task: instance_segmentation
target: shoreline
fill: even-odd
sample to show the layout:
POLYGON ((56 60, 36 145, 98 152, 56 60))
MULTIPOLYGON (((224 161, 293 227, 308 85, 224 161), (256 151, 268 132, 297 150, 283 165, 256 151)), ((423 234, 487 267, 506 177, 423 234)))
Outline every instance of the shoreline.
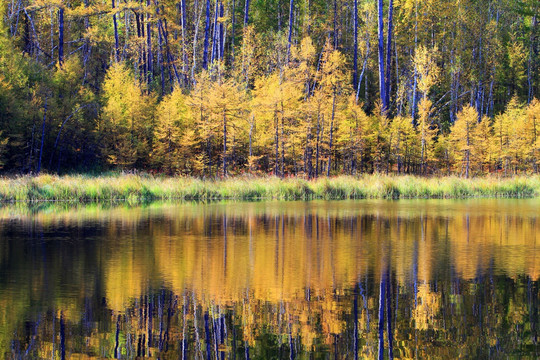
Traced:
POLYGON ((211 201, 234 200, 252 201, 269 200, 335 200, 358 199, 448 199, 483 198, 532 198, 540 196, 540 176, 518 176, 507 178, 501 178, 490 176, 467 179, 453 176, 447 177, 431 177, 383 175, 342 176, 309 180, 298 178, 254 177, 250 176, 233 177, 219 180, 204 180, 188 177, 168 177, 143 174, 117 174, 104 176, 73 175, 63 176, 49 175, 13 177, 0 178, 0 203, 60 201, 86 203, 117 201, 121 202, 173 200, 180 201, 211 201))

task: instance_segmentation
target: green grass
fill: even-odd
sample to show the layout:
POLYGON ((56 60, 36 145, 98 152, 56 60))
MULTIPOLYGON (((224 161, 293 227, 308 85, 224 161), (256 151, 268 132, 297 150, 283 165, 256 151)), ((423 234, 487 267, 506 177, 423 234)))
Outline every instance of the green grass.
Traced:
POLYGON ((358 177, 343 176, 331 178, 321 178, 310 181, 298 178, 281 179, 274 177, 239 177, 220 180, 205 180, 183 177, 164 177, 148 175, 133 175, 115 174, 104 176, 57 176, 49 175, 0 178, 0 202, 27 201, 66 201, 93 202, 117 200, 138 201, 167 200, 175 199, 184 200, 203 200, 207 201, 231 199, 239 200, 276 199, 280 200, 341 199, 366 199, 445 198, 499 197, 533 197, 540 196, 540 176, 506 178, 488 177, 469 179, 454 177, 433 177, 366 175, 358 177))

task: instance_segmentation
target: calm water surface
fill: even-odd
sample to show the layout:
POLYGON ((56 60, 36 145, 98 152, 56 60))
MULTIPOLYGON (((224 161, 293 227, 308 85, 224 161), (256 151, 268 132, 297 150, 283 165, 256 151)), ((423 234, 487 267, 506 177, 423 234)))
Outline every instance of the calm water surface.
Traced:
POLYGON ((539 358, 540 200, 529 200, 450 200, 227 203, 106 207, 102 205, 73 208, 46 205, 44 209, 0 208, 0 358, 85 359, 89 358, 228 359, 254 359, 461 358, 539 358))

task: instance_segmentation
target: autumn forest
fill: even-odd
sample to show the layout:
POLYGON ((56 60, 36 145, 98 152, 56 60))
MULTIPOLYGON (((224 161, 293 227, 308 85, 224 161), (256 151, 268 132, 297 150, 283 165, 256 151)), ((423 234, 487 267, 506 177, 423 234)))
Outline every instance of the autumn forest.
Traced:
POLYGON ((5 174, 22 174, 140 170, 171 175, 210 177, 246 174, 313 177, 369 173, 474 176, 495 173, 507 175, 537 173, 540 169, 540 65, 538 19, 540 3, 535 0, 288 0, 8 0, 0 4, 0 166, 5 174))

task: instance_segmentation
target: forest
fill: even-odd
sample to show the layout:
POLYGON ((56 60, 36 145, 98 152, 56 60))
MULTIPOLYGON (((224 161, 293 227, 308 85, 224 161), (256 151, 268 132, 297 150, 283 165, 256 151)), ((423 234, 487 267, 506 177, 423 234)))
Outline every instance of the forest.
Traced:
POLYGON ((367 173, 476 176, 492 173, 507 175, 540 172, 540 67, 538 17, 540 4, 537 0, 154 0, 8 0, 0 4, 0 168, 4 174, 74 173, 100 173, 108 171, 142 171, 171 175, 220 177, 244 174, 315 177, 367 173))

